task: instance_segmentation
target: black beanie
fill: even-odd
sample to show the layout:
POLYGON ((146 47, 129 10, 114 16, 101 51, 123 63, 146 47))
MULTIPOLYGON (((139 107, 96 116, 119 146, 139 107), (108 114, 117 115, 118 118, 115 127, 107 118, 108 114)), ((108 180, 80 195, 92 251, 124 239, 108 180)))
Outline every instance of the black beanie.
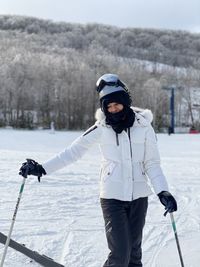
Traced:
POLYGON ((104 97, 100 98, 100 104, 101 108, 105 113, 107 110, 107 106, 108 108, 109 103, 115 102, 116 103, 122 104, 123 106, 130 107, 131 104, 131 100, 129 94, 124 91, 119 91, 109 94, 105 95, 104 97))

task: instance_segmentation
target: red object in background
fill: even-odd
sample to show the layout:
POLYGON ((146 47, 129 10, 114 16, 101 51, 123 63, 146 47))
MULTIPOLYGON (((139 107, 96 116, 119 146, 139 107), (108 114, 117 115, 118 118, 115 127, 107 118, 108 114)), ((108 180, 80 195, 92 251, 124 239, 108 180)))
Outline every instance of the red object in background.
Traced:
POLYGON ((200 132, 198 130, 191 128, 189 132, 191 134, 198 134, 200 132))

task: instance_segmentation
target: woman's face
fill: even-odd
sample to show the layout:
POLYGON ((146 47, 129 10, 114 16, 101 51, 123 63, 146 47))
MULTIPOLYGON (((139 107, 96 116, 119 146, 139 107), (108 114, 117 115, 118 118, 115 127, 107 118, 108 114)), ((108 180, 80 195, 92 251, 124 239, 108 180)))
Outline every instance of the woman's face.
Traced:
POLYGON ((111 102, 113 103, 109 103, 107 107, 108 112, 111 113, 116 113, 121 111, 122 109, 123 111, 123 105, 115 102, 111 102))

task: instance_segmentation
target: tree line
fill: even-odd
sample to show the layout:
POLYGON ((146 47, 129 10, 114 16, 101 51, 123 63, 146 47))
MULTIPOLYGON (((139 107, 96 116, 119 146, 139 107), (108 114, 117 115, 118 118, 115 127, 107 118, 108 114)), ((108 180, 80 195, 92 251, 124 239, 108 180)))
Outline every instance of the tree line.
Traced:
MULTIPOLYGON (((174 83, 178 85, 184 85, 184 89, 177 93, 176 100, 177 124, 183 124, 188 125, 193 117, 193 111, 191 107, 190 88, 195 87, 200 88, 199 61, 200 48, 197 44, 200 38, 198 34, 191 34, 186 32, 137 29, 121 29, 116 27, 96 24, 83 25, 79 24, 59 23, 34 18, 13 16, 0 16, 0 63, 0 126, 10 126, 22 128, 48 127, 53 120, 57 129, 81 129, 86 128, 94 122, 94 115, 98 105, 98 97, 94 86, 99 76, 105 73, 117 73, 127 84, 131 92, 134 106, 149 108, 153 111, 155 118, 154 122, 157 129, 165 127, 169 124, 169 97, 167 92, 161 89, 164 85, 174 83)), ((193 124, 199 124, 193 120, 193 124)))

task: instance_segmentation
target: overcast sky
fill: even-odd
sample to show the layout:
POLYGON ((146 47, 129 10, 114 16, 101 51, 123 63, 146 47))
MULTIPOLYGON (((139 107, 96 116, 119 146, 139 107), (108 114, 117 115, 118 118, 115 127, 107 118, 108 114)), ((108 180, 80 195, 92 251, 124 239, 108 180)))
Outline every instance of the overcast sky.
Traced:
POLYGON ((125 27, 159 28, 164 29, 177 29, 200 33, 200 0, 99 0, 22 0, 0 0, 0 14, 11 14, 31 16, 47 19, 50 19, 54 21, 62 21, 80 23, 87 23, 94 22, 125 27))

